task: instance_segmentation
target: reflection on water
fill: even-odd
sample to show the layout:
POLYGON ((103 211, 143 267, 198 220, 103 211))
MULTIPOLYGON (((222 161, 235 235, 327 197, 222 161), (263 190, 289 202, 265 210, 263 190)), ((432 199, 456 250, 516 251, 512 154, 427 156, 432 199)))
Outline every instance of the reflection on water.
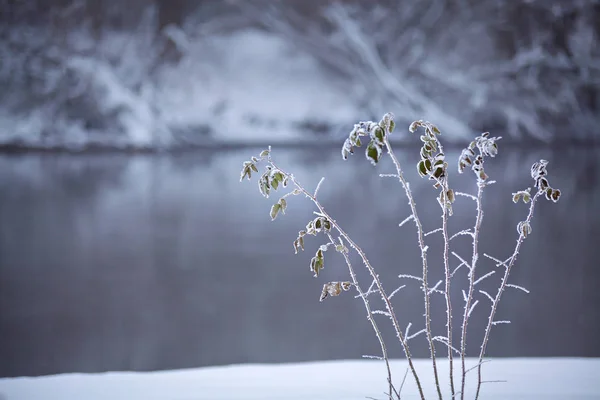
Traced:
MULTIPOLYGON (((175 155, 84 155, 33 154, 0 156, 0 376, 9 376, 81 371, 168 369, 245 362, 278 362, 348 358, 379 352, 360 301, 347 294, 321 303, 317 301, 324 281, 347 279, 347 271, 340 255, 327 252, 325 269, 317 280, 311 276, 307 265, 321 239, 309 237, 306 252, 294 256, 291 242, 311 216, 312 206, 302 198, 289 198, 287 215, 271 223, 267 215, 272 201, 260 197, 255 182, 238 183, 240 164, 259 149, 238 151, 198 152, 175 155)), ((497 317, 514 323, 495 327, 489 349, 491 356, 600 356, 599 326, 597 315, 600 245, 600 171, 598 150, 569 150, 536 152, 506 151, 485 168, 498 183, 486 191, 482 248, 500 258, 509 256, 516 239, 516 224, 526 216, 526 206, 512 204, 510 193, 531 185, 528 166, 538 158, 549 159, 550 183, 564 191, 561 203, 541 202, 533 223, 533 235, 526 241, 511 282, 530 288, 531 294, 506 292, 497 317)), ((327 177, 320 193, 323 203, 355 240, 364 247, 390 290, 399 284, 398 273, 419 273, 420 265, 413 226, 397 227, 408 214, 408 206, 398 183, 375 176, 392 170, 387 162, 374 169, 361 156, 343 162, 334 149, 276 151, 280 162, 310 188, 323 176, 327 177)), ((435 228, 440 221, 432 186, 416 177, 413 158, 401 157, 419 203, 426 230, 435 228)), ((396 297, 395 308, 402 323, 422 324, 422 299, 417 286, 409 286, 396 297)), ((470 323, 470 353, 476 354, 486 319, 487 305, 483 298, 470 323)), ((472 201, 458 198, 450 231, 466 228, 475 222, 472 201)), ((434 299, 434 329, 442 335, 445 311, 442 297, 434 299)), ((462 191, 474 191, 471 176, 452 176, 451 185, 462 191)), ((431 251, 431 282, 443 276, 438 252, 431 251)), ((470 258, 469 239, 456 238, 454 250, 470 258)), ((424 341, 416 338, 411 351, 420 358, 428 355, 424 341)), ((456 308, 462 303, 460 290, 457 284, 451 295, 456 308)), ((494 275, 482 285, 491 291, 500 278, 494 275)), ((483 259, 479 271, 489 271, 495 267, 483 259)), ((395 357, 402 357, 400 346, 391 345, 390 350, 395 357)), ((431 248, 440 244, 440 237, 430 236, 431 248)), ((394 340, 387 323, 382 317, 386 336, 394 340)), ((363 270, 360 276, 369 283, 363 270)))

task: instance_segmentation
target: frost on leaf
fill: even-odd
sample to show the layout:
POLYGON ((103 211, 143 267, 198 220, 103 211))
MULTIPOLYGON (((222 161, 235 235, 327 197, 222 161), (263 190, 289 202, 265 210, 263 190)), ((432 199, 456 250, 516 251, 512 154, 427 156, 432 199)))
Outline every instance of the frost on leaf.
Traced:
POLYGON ((560 190, 552 188, 549 183, 547 177, 547 167, 548 161, 541 159, 543 160, 534 163, 531 168, 531 176, 534 180, 536 189, 538 189, 538 193, 545 195, 546 199, 556 202, 559 200, 561 194, 560 190))
POLYGON ((274 220, 277 216, 279 212, 285 214, 285 212, 287 205, 285 198, 281 198, 278 202, 273 205, 270 212, 271 219, 274 220))
POLYGON ((528 189, 524 190, 512 194, 513 196, 513 202, 516 203, 522 198, 524 203, 528 203, 531 199, 531 195, 530 192, 531 188, 526 188, 528 189))
POLYGON ((320 272, 324 267, 324 252, 322 248, 319 248, 316 253, 315 256, 311 259, 310 266, 310 270, 314 273, 314 277, 318 277, 318 276, 320 272))
POLYGON ((366 157, 371 163, 371 164, 375 166, 379 161, 381 156, 382 150, 382 149, 381 145, 374 140, 371 140, 368 145, 365 152, 366 157))
POLYGON ((323 285, 321 296, 319 301, 323 302, 322 301, 329 296, 338 296, 344 291, 348 291, 352 285, 352 283, 347 281, 341 282, 333 281, 335 282, 329 282, 323 285))
POLYGON ((518 233, 524 237, 527 237, 532 231, 531 225, 526 221, 522 221, 518 223, 517 229, 518 233))

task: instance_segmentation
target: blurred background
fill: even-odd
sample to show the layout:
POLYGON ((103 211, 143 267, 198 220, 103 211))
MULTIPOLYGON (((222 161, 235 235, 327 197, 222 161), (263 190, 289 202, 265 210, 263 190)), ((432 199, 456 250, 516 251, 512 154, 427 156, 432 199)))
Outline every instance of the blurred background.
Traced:
MULTIPOLYGON (((416 176, 419 140, 405 129, 413 119, 427 119, 441 127, 449 160, 457 160, 462 147, 483 130, 502 137, 499 156, 486 162, 486 173, 499 182, 486 190, 482 250, 504 260, 511 254, 517 237, 516 224, 526 217, 527 206, 511 202, 511 193, 533 186, 528 168, 540 158, 549 160, 549 183, 563 192, 560 203, 541 201, 511 280, 532 292, 506 291, 497 316, 514 323, 493 328, 488 354, 494 357, 600 356, 600 321, 597 313, 600 248, 600 1, 584 0, 225 1, 195 0, 0 0, 0 377, 123 370, 144 371, 243 363, 345 359, 379 352, 361 302, 350 293, 318 303, 323 282, 349 279, 340 254, 327 253, 321 277, 313 279, 308 262, 323 238, 308 238, 306 252, 293 255, 292 240, 312 217, 313 206, 301 197, 289 199, 287 214, 270 223, 268 212, 274 199, 264 200, 254 182, 238 183, 242 163, 272 143, 277 162, 310 189, 325 175, 320 199, 345 230, 365 249, 390 291, 404 282, 408 285, 394 299, 400 322, 422 329, 422 298, 418 286, 398 280, 398 273, 420 274, 420 262, 413 225, 397 226, 410 212, 399 183, 376 177, 394 170, 387 160, 372 168, 361 153, 343 162, 339 149, 354 123, 394 112, 398 127, 394 135, 398 155, 414 190, 426 231, 440 226, 440 212, 432 185, 416 176)), ((483 296, 470 324, 469 354, 477 355, 489 308, 483 296)), ((474 202, 459 197, 451 223, 451 233, 474 225, 474 202)), ((450 176, 454 189, 472 193, 477 189, 472 173, 450 176)), ((445 308, 442 297, 434 299, 434 331, 444 333, 445 308)), ((431 282, 444 275, 439 252, 430 252, 431 282)), ((403 357, 385 318, 381 317, 392 356, 403 357)), ((453 241, 454 251, 470 259, 470 243, 466 235, 453 241)), ((428 357, 426 342, 418 337, 410 349, 418 357, 428 357)), ((491 292, 499 284, 499 272, 482 284, 491 292)), ((480 273, 494 270, 493 263, 481 259, 480 273)), ((455 305, 463 301, 457 284, 451 293, 455 305)), ((428 236, 430 248, 439 247, 440 237, 428 236)))

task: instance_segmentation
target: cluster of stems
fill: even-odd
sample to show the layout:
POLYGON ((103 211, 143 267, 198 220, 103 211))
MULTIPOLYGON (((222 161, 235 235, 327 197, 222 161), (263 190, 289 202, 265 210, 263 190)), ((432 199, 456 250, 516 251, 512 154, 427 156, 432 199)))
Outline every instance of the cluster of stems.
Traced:
POLYGON ((549 187, 546 177, 546 161, 542 160, 532 166, 532 177, 536 182, 537 191, 531 198, 529 189, 513 194, 515 202, 521 198, 530 205, 526 219, 519 224, 519 235, 512 255, 504 261, 483 253, 497 266, 505 269, 495 296, 477 288, 478 283, 494 274, 495 270, 479 276, 475 272, 480 259, 479 238, 484 215, 482 205, 484 189, 492 183, 483 168, 485 157, 496 155, 498 138, 489 138, 487 133, 481 135, 464 150, 459 160, 459 171, 470 165, 477 179, 477 195, 453 191, 449 186, 448 173, 442 145, 438 138, 440 131, 430 122, 416 121, 408 128, 412 132, 421 127, 427 133, 420 138, 424 143, 418 168, 420 174, 432 180, 435 188, 440 190, 442 227, 426 233, 418 213, 416 202, 401 165, 388 139, 394 128, 393 116, 387 113, 379 123, 365 122, 356 125, 342 151, 345 158, 361 145, 360 136, 371 136, 366 155, 374 165, 386 154, 390 157, 396 173, 380 175, 397 179, 403 188, 411 213, 399 226, 413 220, 422 262, 422 276, 400 275, 400 277, 420 281, 424 302, 424 329, 410 334, 411 323, 403 330, 392 305, 392 298, 404 285, 390 291, 385 288, 374 267, 360 246, 354 242, 331 214, 325 209, 318 196, 323 178, 313 192, 308 191, 295 177, 276 164, 272 157, 270 148, 245 163, 241 176, 250 178, 252 171, 258 172, 257 163, 266 161, 266 171, 258 182, 262 193, 268 198, 270 191, 291 184, 294 189, 282 197, 273 207, 271 216, 274 220, 279 211, 285 211, 285 197, 292 195, 303 195, 315 205, 317 218, 302 231, 294 244, 295 250, 304 249, 303 235, 323 232, 328 242, 320 248, 310 267, 317 277, 322 264, 322 255, 331 245, 341 254, 347 266, 350 278, 350 282, 328 282, 323 289, 325 298, 328 293, 335 296, 352 286, 363 303, 370 323, 380 344, 381 356, 372 357, 382 359, 387 367, 388 399, 400 399, 406 376, 410 372, 415 382, 420 398, 425 400, 425 392, 411 355, 410 340, 424 333, 428 343, 437 399, 443 400, 445 391, 440 382, 435 343, 441 343, 447 352, 449 368, 449 398, 464 400, 467 375, 470 371, 477 370, 476 400, 483 384, 482 369, 492 326, 510 321, 496 321, 495 317, 502 294, 509 287, 529 292, 521 287, 507 282, 524 240, 531 231, 530 225, 537 199, 551 189, 557 200, 560 192, 549 187), (479 303, 475 295, 480 295, 491 303, 488 321, 482 340, 477 364, 468 369, 466 360, 468 323, 473 310, 479 303), (392 376, 389 352, 375 317, 379 314, 389 317, 408 364, 407 371, 400 385, 396 386, 392 376), (450 294, 451 284, 457 273, 463 267, 467 269, 467 291, 463 290, 464 303, 462 313, 460 344, 455 348, 453 334, 453 309, 450 294), (452 205, 457 195, 475 202, 476 215, 473 228, 463 230, 451 236, 448 231, 448 221, 452 214, 452 205), (443 239, 444 286, 439 290, 441 282, 433 286, 429 284, 429 269, 427 236, 440 231, 443 239), (431 296, 438 293, 444 295, 446 308, 446 336, 434 336, 431 325, 431 296), (472 241, 472 254, 469 261, 449 249, 451 241, 460 236, 469 236, 472 241), (367 290, 359 283, 355 269, 350 260, 351 250, 358 254, 372 281, 367 290), (374 310, 368 297, 373 294, 378 294, 383 302, 385 310, 374 310), (454 355, 460 358, 460 377, 454 377, 454 355), (459 264, 451 269, 450 253, 458 260, 459 264))

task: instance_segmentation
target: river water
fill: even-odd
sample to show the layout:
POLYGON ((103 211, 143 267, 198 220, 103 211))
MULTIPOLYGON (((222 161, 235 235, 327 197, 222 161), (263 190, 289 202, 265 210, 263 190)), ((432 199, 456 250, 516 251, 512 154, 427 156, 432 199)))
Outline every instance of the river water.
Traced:
MULTIPOLYGON (((262 149, 207 150, 170 154, 1 154, 0 160, 0 376, 10 376, 117 370, 155 370, 254 362, 283 362, 353 358, 378 353, 378 344, 367 321, 362 304, 351 292, 319 303, 320 290, 325 281, 349 279, 342 256, 332 251, 325 254, 325 268, 318 278, 313 278, 307 265, 323 238, 306 238, 306 252, 294 256, 292 241, 312 216, 313 207, 305 198, 289 197, 287 214, 270 223, 269 208, 277 198, 265 199, 258 193, 256 182, 238 182, 242 162, 262 149)), ((549 181, 564 193, 558 204, 541 200, 534 216, 533 233, 525 242, 509 282, 527 287, 531 294, 509 289, 505 294, 496 318, 512 320, 512 324, 494 326, 488 351, 490 356, 600 356, 599 284, 600 234, 600 153, 598 149, 570 148, 530 151, 503 148, 497 158, 487 162, 486 172, 498 182, 485 191, 481 249, 504 260, 511 254, 517 237, 516 224, 526 216, 527 206, 511 202, 511 193, 532 185, 528 168, 540 157, 549 160, 549 181)), ((337 148, 275 150, 275 159, 310 189, 325 175, 319 198, 340 224, 367 253, 389 291, 403 283, 408 284, 393 300, 401 325, 413 322, 414 332, 423 327, 422 296, 416 282, 402 282, 396 276, 401 273, 421 274, 414 225, 397 226, 410 213, 400 185, 395 180, 377 178, 378 173, 393 173, 391 162, 372 167, 362 156, 342 161, 337 148)), ((397 150, 407 172, 426 230, 437 228, 441 220, 432 185, 416 176, 414 151, 397 150)), ((469 353, 476 356, 490 307, 484 296, 480 296, 469 327, 469 353)), ((450 224, 451 233, 474 225, 474 202, 459 197, 450 224)), ((435 283, 442 275, 439 233, 427 237, 430 248, 430 282, 435 283)), ((443 335, 445 314, 443 297, 434 296, 432 307, 434 333, 443 335)), ((474 193, 475 185, 471 174, 452 174, 450 184, 457 190, 474 193)), ((403 355, 384 316, 378 316, 393 357, 403 355)), ((455 309, 461 309, 465 272, 453 280, 452 299, 455 309)), ((455 238, 452 248, 463 257, 471 258, 469 237, 455 238)), ((410 343, 416 357, 427 357, 427 345, 421 336, 410 343)), ((499 271, 480 285, 492 293, 500 279, 499 271)), ((371 283, 356 257, 352 258, 365 287, 371 283)), ((480 274, 496 269, 491 261, 480 259, 480 274)), ((454 335, 458 337, 461 314, 456 314, 454 335)), ((449 159, 456 159, 458 152, 448 152, 449 159)))

